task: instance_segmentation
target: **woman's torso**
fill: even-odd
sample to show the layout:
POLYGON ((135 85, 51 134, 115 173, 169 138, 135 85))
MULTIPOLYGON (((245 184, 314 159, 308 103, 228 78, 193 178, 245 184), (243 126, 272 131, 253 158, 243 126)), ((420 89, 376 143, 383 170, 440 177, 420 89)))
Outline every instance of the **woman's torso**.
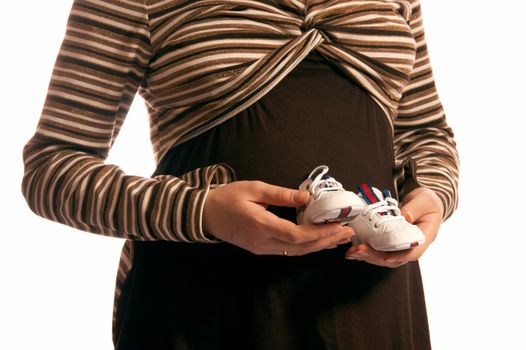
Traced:
MULTIPOLYGON (((134 265, 124 287, 118 310, 118 349, 287 349, 427 349, 429 344, 425 306, 418 265, 412 263, 398 269, 389 269, 344 259, 344 254, 349 245, 300 257, 258 256, 226 243, 216 244, 195 244, 160 242, 135 242, 135 256, 134 265)), ((393 164, 392 134, 387 117, 367 93, 329 64, 318 53, 312 52, 298 66, 267 94, 238 115, 201 135, 171 150, 160 163, 155 174, 179 175, 196 168, 221 162, 229 164, 235 171, 238 180, 258 180, 295 189, 306 174, 319 164, 330 166, 330 174, 351 191, 364 180, 378 187, 393 190, 392 168, 393 164)), ((295 209, 270 207, 280 217, 295 221, 295 209)))

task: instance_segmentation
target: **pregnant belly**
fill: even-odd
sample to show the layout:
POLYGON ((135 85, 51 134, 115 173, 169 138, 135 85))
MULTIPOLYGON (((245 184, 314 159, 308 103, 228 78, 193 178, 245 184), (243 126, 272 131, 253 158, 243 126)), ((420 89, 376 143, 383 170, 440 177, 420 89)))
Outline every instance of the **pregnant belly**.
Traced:
POLYGON ((342 183, 347 190, 354 190, 359 183, 366 181, 377 187, 393 189, 392 170, 394 161, 393 156, 392 133, 387 117, 366 92, 330 65, 315 58, 302 62, 268 93, 246 109, 214 128, 187 142, 172 149, 159 165, 156 174, 170 174, 179 175, 196 168, 222 162, 228 164, 235 170, 238 180, 258 180, 295 189, 305 176, 317 165, 324 164, 330 166, 329 174, 342 183))

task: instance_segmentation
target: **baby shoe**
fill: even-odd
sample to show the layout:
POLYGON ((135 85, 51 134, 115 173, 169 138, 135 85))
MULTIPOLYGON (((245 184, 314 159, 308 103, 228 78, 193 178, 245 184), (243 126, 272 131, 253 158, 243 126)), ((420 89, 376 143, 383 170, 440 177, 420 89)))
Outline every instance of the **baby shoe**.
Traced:
POLYGON ((297 209, 297 220, 299 224, 307 224, 328 223, 337 222, 341 224, 345 224, 359 215, 365 207, 364 202, 357 194, 344 190, 343 185, 327 174, 329 169, 326 165, 320 165, 313 170, 303 182, 299 185, 299 189, 308 191, 311 194, 309 202, 305 205, 297 209))
POLYGON ((368 243, 374 250, 382 251, 396 251, 408 249, 419 245, 425 242, 425 236, 418 226, 408 223, 398 207, 398 202, 393 198, 388 190, 381 191, 367 184, 362 184, 358 186, 360 200, 364 201, 364 207, 359 216, 348 222, 348 225, 353 228, 356 234, 353 238, 353 245, 362 242, 368 243))

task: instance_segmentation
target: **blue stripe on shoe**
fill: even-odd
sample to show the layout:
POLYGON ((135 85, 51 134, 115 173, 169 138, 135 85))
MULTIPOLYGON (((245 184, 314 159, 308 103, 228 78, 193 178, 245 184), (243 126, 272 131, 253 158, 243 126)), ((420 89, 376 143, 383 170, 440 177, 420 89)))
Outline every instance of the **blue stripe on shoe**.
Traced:
POLYGON ((372 189, 370 185, 366 183, 362 183, 362 184, 358 186, 358 189, 362 195, 363 198, 367 203, 369 205, 380 201, 372 189))

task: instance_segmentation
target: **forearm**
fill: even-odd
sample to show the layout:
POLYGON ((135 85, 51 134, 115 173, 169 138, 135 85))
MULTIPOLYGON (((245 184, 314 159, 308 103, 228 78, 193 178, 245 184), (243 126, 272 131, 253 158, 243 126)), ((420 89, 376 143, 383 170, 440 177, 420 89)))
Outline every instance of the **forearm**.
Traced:
POLYGON ((459 159, 452 128, 448 125, 445 113, 436 88, 427 45, 425 37, 420 0, 411 0, 412 8, 412 15, 409 23, 416 43, 416 55, 410 82, 405 88, 399 103, 397 117, 394 123, 395 131, 395 153, 396 163, 395 174, 400 196, 402 197, 416 187, 426 187, 432 189, 440 198, 444 207, 444 220, 448 218, 456 208, 458 203, 458 195, 459 159))
POLYGON ((138 240, 163 240, 187 242, 214 242, 204 235, 202 228, 202 211, 206 193, 212 183, 227 183, 232 181, 233 173, 226 165, 218 165, 194 170, 181 178, 166 175, 150 178, 127 175, 116 165, 106 164, 98 157, 80 151, 65 148, 58 150, 56 144, 46 147, 34 139, 25 146, 24 153, 25 172, 22 184, 22 190, 29 206, 35 213, 43 217, 84 231, 116 237, 138 240))

